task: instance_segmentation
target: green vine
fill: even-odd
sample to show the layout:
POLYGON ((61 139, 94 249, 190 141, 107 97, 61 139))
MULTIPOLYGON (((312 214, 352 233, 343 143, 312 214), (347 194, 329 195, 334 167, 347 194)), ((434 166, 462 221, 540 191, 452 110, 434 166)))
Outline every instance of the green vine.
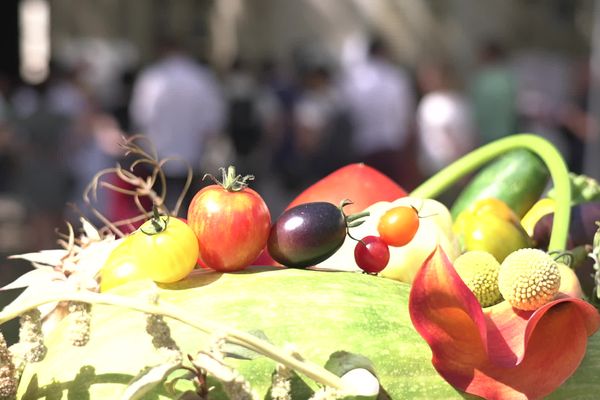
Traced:
POLYGON ((555 192, 556 207, 548 251, 565 250, 570 220, 571 188, 568 169, 560 153, 550 142, 534 134, 517 134, 504 138, 483 146, 471 152, 442 170, 422 184, 409 194, 414 197, 434 198, 455 183, 465 175, 473 171, 508 151, 521 148, 527 149, 540 157, 548 168, 554 184, 555 192))

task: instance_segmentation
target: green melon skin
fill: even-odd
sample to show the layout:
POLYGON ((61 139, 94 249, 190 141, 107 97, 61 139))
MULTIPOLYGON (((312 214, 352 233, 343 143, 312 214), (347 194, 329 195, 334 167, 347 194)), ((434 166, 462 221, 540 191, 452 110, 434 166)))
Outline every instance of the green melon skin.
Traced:
MULTIPOLYGON (((413 328, 408 311, 409 285, 370 275, 345 272, 327 272, 291 269, 253 269, 238 273, 197 273, 179 283, 160 287, 160 301, 173 303, 195 317, 216 321, 246 331, 261 329, 278 348, 292 342, 308 360, 324 365, 331 353, 344 350, 367 356, 374 364, 382 385, 392 399, 438 399, 473 398, 457 391, 443 380, 431 366, 431 350, 413 328)), ((47 338, 48 354, 43 361, 26 367, 20 383, 17 399, 68 399, 79 400, 118 399, 129 381, 144 367, 154 365, 159 359, 145 330, 145 317, 142 313, 109 306, 94 306, 90 342, 84 347, 72 347, 65 339, 66 324, 62 324, 47 338)), ((590 338, 587 354, 578 372, 549 398, 554 399, 591 399, 600 389, 600 335, 590 338)), ((262 357, 251 361, 228 359, 249 381, 262 398, 270 398, 267 393, 275 363, 262 357)), ((194 354, 206 345, 208 338, 205 334, 171 319, 169 323, 175 339, 184 352, 194 354)), ((306 384, 298 383, 293 399, 306 399, 311 396, 306 386, 315 387, 314 383, 305 377, 306 384)), ((118 290, 119 294, 135 295, 143 286, 135 283, 118 290)), ((164 390, 156 390, 142 398, 147 400, 170 399, 164 390)), ((210 396, 215 399, 226 399, 217 391, 210 396)))

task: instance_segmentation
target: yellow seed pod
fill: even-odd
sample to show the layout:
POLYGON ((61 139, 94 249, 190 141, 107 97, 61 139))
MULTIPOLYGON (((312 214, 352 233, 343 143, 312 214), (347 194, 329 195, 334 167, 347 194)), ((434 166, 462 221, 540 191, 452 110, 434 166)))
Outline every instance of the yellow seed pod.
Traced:
POLYGON ((464 253, 454 261, 454 267, 461 278, 473 293, 483 308, 499 303, 502 299, 498 284, 498 278, 500 265, 496 259, 489 253, 484 251, 475 250, 464 253))
POLYGON ((553 299, 559 290, 561 279, 560 272, 556 261, 542 250, 530 248, 518 250, 510 254, 501 264, 499 275, 499 288, 502 295, 513 307, 523 310, 535 310, 553 299))

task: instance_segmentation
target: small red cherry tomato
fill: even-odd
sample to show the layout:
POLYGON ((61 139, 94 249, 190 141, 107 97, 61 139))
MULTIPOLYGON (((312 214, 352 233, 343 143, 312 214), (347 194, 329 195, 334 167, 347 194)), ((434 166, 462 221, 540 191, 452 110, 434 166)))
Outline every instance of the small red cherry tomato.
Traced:
POLYGON ((400 247, 409 243, 415 235, 419 227, 419 219, 418 212, 414 207, 404 206, 399 206, 388 210, 380 218, 377 229, 381 239, 390 246, 400 247))
POLYGON ((354 252, 355 260, 358 266, 364 271, 368 273, 377 273, 383 270, 388 264, 390 256, 389 247, 380 237, 374 236, 367 236, 357 242, 354 252))
POLYGON ((271 220, 270 213, 266 204, 258 193, 247 187, 247 181, 251 177, 242 177, 236 174, 232 166, 226 172, 223 168, 223 182, 205 187, 198 192, 192 200, 188 209, 187 220, 198 240, 201 264, 218 271, 235 271, 243 269, 249 265, 255 260, 266 245, 270 230, 271 220))

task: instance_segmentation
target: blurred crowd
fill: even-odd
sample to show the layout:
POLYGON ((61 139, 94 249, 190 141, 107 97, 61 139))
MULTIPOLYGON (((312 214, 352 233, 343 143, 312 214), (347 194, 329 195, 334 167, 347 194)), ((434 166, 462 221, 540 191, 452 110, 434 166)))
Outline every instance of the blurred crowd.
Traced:
MULTIPOLYGON (((147 136, 158 151, 159 158, 175 157, 184 158, 194 171, 192 193, 201 186, 204 173, 220 174, 217 169, 234 163, 241 174, 255 174, 255 188, 264 196, 275 217, 303 188, 341 166, 353 162, 364 162, 384 172, 408 190, 475 147, 510 134, 528 131, 549 137, 561 149, 573 171, 580 172, 587 132, 594 132, 594 121, 587 112, 589 77, 586 61, 563 61, 533 51, 516 58, 499 43, 491 41, 482 45, 476 69, 465 75, 450 59, 438 58, 423 59, 414 69, 393 62, 385 42, 373 38, 361 56, 349 62, 334 62, 309 48, 298 48, 286 64, 268 60, 253 64, 238 58, 227 71, 216 71, 192 58, 173 41, 163 40, 158 60, 135 71, 125 71, 115 85, 110 102, 101 100, 88 84, 89 66, 54 64, 46 82, 33 86, 0 77, 0 217, 9 233, 0 233, 0 244, 35 249, 55 247, 55 229, 63 227, 66 214, 86 213, 81 194, 97 172, 125 161, 121 139, 139 133, 147 136)), ((187 177, 185 164, 175 161, 164 164, 168 185, 168 205, 172 206, 187 177)), ((119 215, 120 204, 109 191, 99 191, 97 206, 108 217, 119 215)))

